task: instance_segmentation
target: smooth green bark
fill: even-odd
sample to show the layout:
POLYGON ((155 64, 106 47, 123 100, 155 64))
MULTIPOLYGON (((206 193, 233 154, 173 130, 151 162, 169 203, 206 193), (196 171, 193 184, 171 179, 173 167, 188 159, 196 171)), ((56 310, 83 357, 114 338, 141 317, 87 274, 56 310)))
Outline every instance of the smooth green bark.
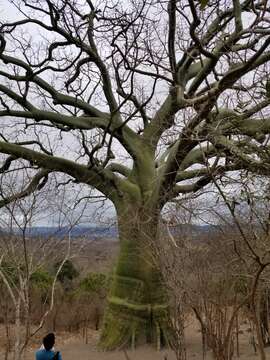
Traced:
POLYGON ((154 210, 145 212, 144 209, 138 208, 136 212, 132 206, 127 206, 124 214, 119 215, 120 254, 112 277, 112 284, 104 317, 103 330, 101 335, 100 344, 103 349, 113 349, 128 346, 133 347, 142 342, 147 342, 159 344, 161 336, 169 342, 168 315, 168 302, 159 271, 156 266, 153 258, 151 249, 157 234, 158 223, 158 218, 157 214, 154 210))

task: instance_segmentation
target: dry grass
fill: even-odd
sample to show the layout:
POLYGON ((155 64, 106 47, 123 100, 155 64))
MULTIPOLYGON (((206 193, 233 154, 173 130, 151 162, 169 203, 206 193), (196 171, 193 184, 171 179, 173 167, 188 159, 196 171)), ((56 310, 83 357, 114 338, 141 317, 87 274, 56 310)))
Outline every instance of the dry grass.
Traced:
MULTIPOLYGON (((98 351, 97 347, 98 337, 99 335, 97 331, 89 330, 88 337, 88 344, 86 344, 80 334, 72 334, 64 332, 57 333, 57 348, 62 352, 63 360, 127 360, 127 356, 131 360, 165 360, 163 359, 172 360, 176 359, 173 352, 167 349, 157 352, 153 347, 147 346, 140 347, 134 351, 127 351, 126 354, 122 351, 104 352, 98 351)), ((202 360, 201 336, 198 324, 195 320, 190 323, 186 330, 187 346, 187 359, 202 360)), ((241 327, 239 336, 240 342, 240 360, 258 360, 259 356, 255 354, 253 349, 249 342, 250 335, 247 324, 242 324, 241 327)), ((39 346, 42 336, 40 333, 39 338, 34 339, 25 356, 25 360, 34 360, 34 353, 39 346)), ((0 337, 1 346, 3 344, 3 328, 1 328, 0 337)), ((211 351, 207 352, 206 360, 212 359, 211 351)), ((266 348, 267 359, 270 359, 270 348, 266 348)), ((4 359, 3 352, 0 356, 0 360, 4 359)))

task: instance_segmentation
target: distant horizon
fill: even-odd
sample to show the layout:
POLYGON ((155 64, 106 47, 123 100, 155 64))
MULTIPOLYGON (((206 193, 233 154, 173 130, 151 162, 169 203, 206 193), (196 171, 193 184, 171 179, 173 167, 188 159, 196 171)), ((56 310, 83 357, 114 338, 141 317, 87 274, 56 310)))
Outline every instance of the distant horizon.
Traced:
MULTIPOLYGON (((61 227, 57 226, 37 226, 27 227, 26 230, 27 236, 34 237, 34 236, 39 237, 54 236, 58 238, 65 238, 70 232, 70 236, 74 238, 83 237, 88 237, 92 239, 98 239, 102 238, 107 239, 117 239, 119 234, 117 224, 108 225, 91 223, 91 225, 76 225, 69 231, 67 225, 61 227)), ((203 233, 212 231, 218 225, 210 224, 176 224, 174 225, 169 225, 175 235, 179 232, 174 230, 174 229, 185 226, 191 227, 194 235, 200 233, 200 229, 203 233)), ((13 233, 18 234, 23 230, 19 228, 13 228, 13 233)), ((6 232, 8 230, 3 227, 0 227, 0 231, 6 232)))

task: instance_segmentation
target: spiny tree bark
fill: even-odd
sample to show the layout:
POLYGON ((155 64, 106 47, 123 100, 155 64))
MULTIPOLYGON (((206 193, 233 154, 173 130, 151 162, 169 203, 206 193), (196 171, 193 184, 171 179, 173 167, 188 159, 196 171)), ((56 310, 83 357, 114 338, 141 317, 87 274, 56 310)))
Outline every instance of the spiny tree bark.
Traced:
POLYGON ((29 186, 14 196, 7 193, 0 202, 2 206, 38 190, 53 173, 65 173, 71 182, 80 183, 97 190, 114 203, 118 217, 121 251, 110 293, 101 341, 104 348, 115 348, 136 341, 137 335, 142 333, 151 342, 161 334, 170 341, 170 332, 167 326, 167 300, 160 286, 159 271, 152 265, 148 241, 156 239, 158 219, 161 211, 168 201, 202 190, 215 178, 219 179, 227 173, 244 169, 260 175, 269 175, 269 146, 270 120, 268 113, 270 100, 268 74, 270 34, 268 28, 269 8, 267 2, 254 0, 212 1, 205 6, 193 0, 139 1, 118 2, 112 1, 99 2, 71 0, 8 0, 8 4, 14 8, 13 20, 2 19, 0 30, 0 100, 2 165, 0 171, 4 180, 6 172, 18 170, 20 161, 32 169, 33 178, 29 180, 29 186))

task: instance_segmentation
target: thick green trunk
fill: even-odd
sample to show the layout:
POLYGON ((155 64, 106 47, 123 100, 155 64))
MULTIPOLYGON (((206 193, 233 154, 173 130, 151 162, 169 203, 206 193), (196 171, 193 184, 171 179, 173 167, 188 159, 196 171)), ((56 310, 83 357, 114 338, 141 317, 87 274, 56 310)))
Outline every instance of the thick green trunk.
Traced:
POLYGON ((136 213, 132 212, 129 217, 125 215, 119 219, 120 254, 113 276, 111 288, 105 313, 100 343, 101 347, 105 349, 113 349, 128 346, 134 347, 136 344, 145 342, 154 343, 159 347, 161 342, 166 342, 169 332, 168 325, 168 303, 165 291, 159 274, 159 270, 155 267, 155 263, 151 254, 151 249, 157 234, 157 229, 158 225, 157 216, 147 213, 147 216, 142 209, 136 213))

